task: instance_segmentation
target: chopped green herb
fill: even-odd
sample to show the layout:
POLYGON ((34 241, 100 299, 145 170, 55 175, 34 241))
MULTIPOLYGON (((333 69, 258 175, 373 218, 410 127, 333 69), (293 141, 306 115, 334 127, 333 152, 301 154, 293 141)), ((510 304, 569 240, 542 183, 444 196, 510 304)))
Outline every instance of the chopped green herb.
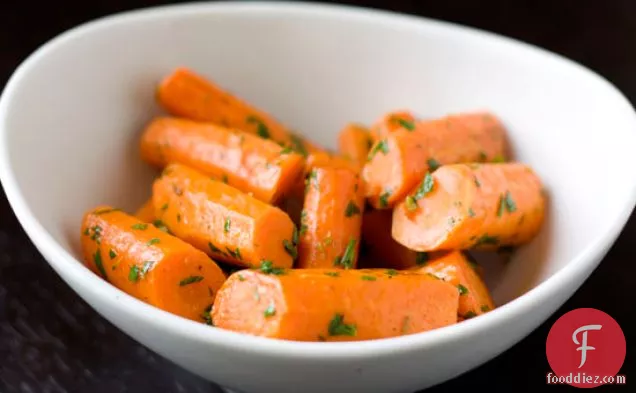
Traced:
POLYGON ((90 233, 89 228, 86 228, 83 232, 84 235, 88 236, 90 233))
POLYGON ((181 222, 181 214, 177 214, 176 217, 177 222, 181 222))
POLYGON ((149 240, 146 244, 149 246, 159 243, 160 243, 160 239, 158 238, 153 238, 149 240))
POLYGON ((208 246, 211 251, 211 252, 216 253, 223 254, 223 251, 214 245, 213 243, 209 242, 208 241, 208 246))
POLYGON ((143 230, 147 229, 148 225, 149 224, 141 223, 137 223, 131 226, 131 228, 135 230, 143 230))
POLYGON ((379 206, 380 208, 384 208, 388 207, 388 199, 391 195, 393 193, 389 190, 387 190, 379 196, 379 206))
POLYGON ((416 265, 421 266, 427 263, 429 259, 429 254, 426 252, 417 252, 416 255, 416 265))
POLYGON ((114 250, 110 249, 109 252, 109 256, 111 260, 116 258, 117 256, 116 252, 114 250))
POLYGON ((486 234, 485 234, 480 237, 476 240, 475 246, 486 245, 496 245, 500 242, 499 241, 498 237, 494 236, 490 236, 486 234))
POLYGON ((357 332, 357 328, 355 324, 344 324, 344 314, 335 314, 333 318, 330 322, 328 326, 328 334, 331 336, 356 336, 357 332))
POLYGON ((350 239, 345 250, 341 258, 336 257, 334 261, 334 265, 341 266, 345 269, 349 269, 353 267, 353 265, 355 258, 355 253, 356 239, 350 239))
POLYGON ((478 186, 478 188, 481 187, 481 184, 477 177, 475 175, 474 180, 474 182, 477 188, 478 186))
POLYGON ((415 130, 415 123, 411 121, 409 121, 405 119, 399 118, 395 118, 394 120, 402 127, 408 130, 408 131, 412 131, 415 130))
POLYGON ((130 267, 128 278, 130 282, 137 282, 139 279, 139 268, 135 265, 134 265, 130 267))
POLYGON ((274 316, 276 313, 275 306, 272 302, 265 310, 264 312, 264 316, 267 318, 274 316))
POLYGON ((390 278, 394 276, 398 275, 398 271, 394 269, 388 269, 386 272, 386 273, 390 278))
POLYGON ((322 335, 318 335, 318 340, 322 342, 325 342, 326 341, 326 337, 325 337, 322 335))
POLYGON ((332 277, 339 277, 340 275, 340 273, 338 272, 325 272, 325 275, 332 277))
POLYGON ((101 240, 102 228, 99 226, 94 226, 90 228, 92 231, 93 232, 91 236, 90 235, 90 239, 94 241, 99 245, 101 244, 101 240))
POLYGON ((266 124, 260 119, 255 116, 248 116, 247 121, 247 122, 252 124, 256 124, 258 136, 265 139, 269 139, 270 135, 269 130, 266 124))
POLYGON ((479 266, 477 262, 473 256, 469 253, 464 253, 464 254, 469 264, 473 270, 475 270, 479 268, 479 266))
POLYGON ((367 140, 367 150, 370 150, 372 147, 374 143, 374 140, 370 137, 368 137, 367 140))
POLYGON ((480 308, 482 312, 486 312, 490 311, 490 307, 487 305, 482 305, 481 308, 480 308))
POLYGON ((504 202, 506 209, 509 213, 514 213, 517 209, 516 204, 512 198, 510 191, 506 191, 504 198, 504 202))
POLYGON ((319 188, 317 182, 316 183, 317 177, 317 171, 313 168, 308 174, 306 179, 305 180, 305 191, 307 192, 313 183, 314 183, 315 189, 318 190, 319 188))
POLYGON ((361 279, 367 281, 375 281, 378 279, 374 276, 366 275, 361 276, 361 279))
POLYGON ((437 280, 441 280, 441 278, 434 274, 430 273, 426 273, 428 276, 432 278, 437 280))
POLYGON ((406 207, 408 211, 413 211, 417 210, 418 207, 417 202, 414 197, 409 195, 405 199, 405 207, 406 207))
POLYGON ((501 217, 503 214, 505 210, 505 204, 504 199, 501 195, 498 200, 497 217, 501 217))
POLYGON ((97 215, 101 215, 106 214, 112 212, 120 211, 120 209, 114 208, 104 208, 106 209, 102 209, 94 211, 93 214, 97 215))
POLYGON ((283 268, 275 267, 273 266, 273 262, 269 260, 262 260, 261 263, 260 267, 260 271, 265 274, 281 275, 285 274, 285 269, 283 268))
POLYGON ((460 284, 457 285, 457 286, 460 296, 468 294, 469 291, 468 290, 464 285, 460 284))
POLYGON ((227 253, 228 251, 229 256, 233 257, 233 258, 241 260, 242 258, 240 251, 240 250, 238 247, 234 250, 232 250, 228 247, 226 247, 227 253))
POLYGON ((440 167, 441 165, 438 161, 432 158, 429 158, 427 161, 428 166, 430 171, 434 171, 440 167))
POLYGON ((354 201, 349 201, 348 205, 346 207, 345 212, 345 216, 347 217, 351 217, 355 215, 359 215, 361 212, 360 208, 356 205, 354 201))
POLYGON ((294 226, 293 232, 292 235, 292 242, 295 246, 296 245, 299 243, 299 234, 298 229, 294 226))
POLYGON ((167 233, 171 233, 170 232, 168 228, 162 221, 157 219, 153 221, 153 225, 160 230, 167 233))
POLYGON ((161 206, 161 210, 164 211, 168 209, 169 205, 170 204, 166 203, 161 206))
POLYGON ((302 138, 294 134, 290 134, 290 144, 291 142, 293 148, 300 154, 305 157, 309 156, 308 155, 308 152, 304 144, 304 142, 302 138))
POLYGON ((226 218, 224 224, 224 233, 228 233, 230 230, 231 222, 230 218, 226 218))
POLYGON ((104 279, 107 279, 105 268, 104 269, 101 253, 99 248, 93 256, 94 261, 97 268, 100 273, 104 279))
POLYGON ((475 213, 473 209, 471 207, 470 209, 469 207, 468 212, 469 217, 475 217, 476 214, 475 213))
POLYGON ((298 258, 297 257, 297 250, 296 246, 293 242, 286 239, 283 240, 283 244, 285 251, 294 259, 298 258))
POLYGON ((401 332, 402 334, 406 334, 408 332, 409 328, 410 320, 410 316, 406 315, 408 316, 405 316, 402 322, 401 332))
POLYGON ((494 163, 502 163, 506 161, 504 157, 502 155, 498 155, 494 157, 492 161, 494 163))
POLYGON ((464 319, 469 319, 473 318, 477 316, 475 312, 471 311, 468 311, 464 316, 463 315, 464 319))
POLYGON ((424 178, 424 179, 418 188, 413 196, 413 197, 416 201, 421 199, 425 197, 427 194, 431 192, 434 186, 434 180, 430 172, 427 172, 424 178))
POLYGON ((308 228, 305 224, 301 223, 300 228, 299 235, 302 236, 305 234, 308 229, 308 228))
POLYGON ((183 279, 179 282, 179 286, 183 287, 184 286, 202 281, 205 278, 201 276, 190 276, 183 279))
POLYGON ((385 155, 389 153, 389 149, 388 142, 386 139, 384 139, 377 142, 376 143, 371 150, 367 158, 368 161, 371 161, 375 156, 378 152, 382 152, 385 155))
POLYGON ((284 146, 280 153, 281 155, 288 154, 292 153, 294 151, 292 147, 290 146, 284 146))
POLYGON ((229 180, 228 176, 226 175, 228 174, 223 174, 222 177, 222 182, 226 184, 228 184, 229 180))
POLYGON ((201 317, 206 324, 209 325, 214 326, 211 317, 211 313, 213 305, 208 305, 204 310, 201 316, 201 317))
POLYGON ((239 281, 243 282, 244 281, 246 280, 244 276, 240 274, 238 276, 239 281))
POLYGON ((487 161, 487 156, 485 152, 481 151, 479 153, 479 161, 483 162, 487 161))

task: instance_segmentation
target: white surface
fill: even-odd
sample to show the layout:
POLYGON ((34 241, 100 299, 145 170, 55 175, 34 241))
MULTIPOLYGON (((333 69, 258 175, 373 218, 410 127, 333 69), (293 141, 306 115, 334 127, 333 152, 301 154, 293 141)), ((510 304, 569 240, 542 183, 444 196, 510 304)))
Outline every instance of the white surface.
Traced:
POLYGON ((622 228, 636 201, 636 118, 632 107, 614 87, 587 69, 542 50, 479 31, 440 22, 368 10, 317 5, 258 3, 199 4, 161 8, 111 17, 69 31, 44 46, 20 66, 5 89, 0 102, 0 174, 5 191, 22 225, 45 258, 67 283, 106 318, 140 342, 186 368, 223 385, 245 392, 408 392, 442 382, 489 360, 528 334, 560 306, 593 271, 622 228), (393 339, 353 343, 293 343, 243 336, 175 317, 129 297, 89 272, 79 261, 78 244, 80 218, 85 210, 103 202, 134 210, 148 194, 151 172, 137 157, 137 139, 141 128, 157 110, 152 99, 156 80, 181 64, 192 67, 322 143, 334 143, 337 130, 348 121, 371 122, 390 109, 411 108, 424 117, 483 108, 497 113, 509 128, 518 159, 533 166, 545 182, 551 196, 550 217, 540 238, 521 251, 494 284, 495 299, 503 306, 486 315, 444 329, 393 339))

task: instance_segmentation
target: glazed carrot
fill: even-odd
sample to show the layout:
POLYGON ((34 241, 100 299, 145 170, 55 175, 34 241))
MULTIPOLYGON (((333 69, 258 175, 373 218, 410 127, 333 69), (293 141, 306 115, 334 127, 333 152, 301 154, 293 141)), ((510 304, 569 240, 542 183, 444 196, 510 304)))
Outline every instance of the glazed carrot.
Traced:
POLYGON ((437 120, 416 122, 413 129, 402 129, 391 133, 377 141, 371 149, 368 161, 363 170, 366 196, 375 208, 390 208, 405 197, 423 178, 427 171, 432 171, 441 165, 468 162, 496 161, 505 160, 507 156, 507 147, 504 128, 494 116, 484 113, 453 115, 437 120))
POLYGON ((391 133, 396 131, 405 129, 411 131, 415 129, 415 125, 418 120, 410 111, 402 110, 387 113, 373 125, 370 131, 371 136, 374 141, 386 136, 391 133))
POLYGON ((255 107, 226 91, 211 81, 182 66, 163 79, 159 85, 157 93, 158 102, 172 115, 197 121, 210 122, 226 127, 239 129, 293 148, 305 156, 307 152, 322 150, 317 146, 296 135, 288 129, 271 115, 255 107))
POLYGON ((217 259, 239 266, 247 267, 256 266, 264 260, 271 261, 276 267, 290 267, 296 255, 297 235, 294 224, 283 211, 256 199, 222 182, 213 180, 197 171, 179 164, 172 164, 165 168, 162 175, 153 185, 153 201, 156 216, 177 236, 217 259))
POLYGON ((361 221, 364 205, 359 175, 347 168, 326 166, 312 169, 307 177, 305 196, 301 216, 298 268, 314 268, 339 267, 347 269, 356 267, 360 240, 361 221))
POLYGON ((218 294, 213 309, 212 318, 216 327, 259 336, 298 341, 350 341, 385 338, 422 332, 456 323, 459 294, 455 286, 423 274, 380 269, 367 270, 311 269, 283 270, 272 271, 267 265, 266 269, 241 271, 230 276, 218 294))
POLYGON ((440 279, 452 284, 457 287, 459 294, 459 302, 458 315, 464 319, 468 319, 492 310, 495 306, 487 288, 471 261, 460 251, 451 251, 434 258, 421 267, 413 268, 417 272, 434 275, 440 279))
POLYGON ((152 202, 152 198, 148 199, 135 213, 135 217, 141 221, 148 223, 152 223, 155 219, 154 212, 154 206, 152 202))
POLYGON ((459 164, 443 166, 432 174, 427 174, 418 188, 394 209, 392 235, 394 239, 408 248, 419 251, 448 250, 458 250, 471 248, 492 249, 504 246, 514 246, 529 242, 538 232, 544 220, 546 204, 540 180, 530 168, 520 163, 504 163, 500 164, 459 164))
POLYGON ((410 250, 394 240, 391 235, 392 211, 388 210, 383 210, 367 209, 364 213, 362 221, 362 238, 360 255, 361 259, 359 264, 360 268, 390 268, 401 270, 423 265, 430 259, 428 253, 410 250))
POLYGON ((355 163, 361 168, 365 165, 369 150, 373 144, 373 140, 370 135, 369 130, 363 126, 355 124, 350 124, 341 130, 338 136, 338 146, 340 154, 346 157, 355 163))
POLYGON ((215 295, 225 279, 223 272, 207 255, 181 240, 137 219, 109 206, 101 206, 85 214, 82 224, 81 244, 85 263, 92 271, 123 291, 143 301, 169 312, 194 320, 202 320, 202 314, 213 303, 215 295))
POLYGON ((151 164, 162 167, 172 162, 180 163, 199 170, 206 174, 224 180, 230 185, 245 192, 251 192, 256 198, 269 203, 274 202, 297 182, 302 180, 303 158, 288 148, 283 148, 271 141, 267 141, 243 132, 214 125, 176 118, 157 118, 148 125, 141 139, 141 157, 151 164))

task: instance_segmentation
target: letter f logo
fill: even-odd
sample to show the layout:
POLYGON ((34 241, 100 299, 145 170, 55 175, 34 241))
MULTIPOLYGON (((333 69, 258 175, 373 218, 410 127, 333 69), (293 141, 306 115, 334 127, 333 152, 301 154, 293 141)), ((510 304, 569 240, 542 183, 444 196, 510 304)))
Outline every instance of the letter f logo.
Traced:
POLYGON ((574 343, 581 346, 576 349, 577 351, 581 351, 581 362, 578 368, 581 368, 585 364, 586 360, 586 354, 588 350, 595 350, 596 348, 587 345, 587 338, 589 330, 599 330, 603 327, 600 325, 586 325, 582 326, 575 330, 572 336, 572 339, 574 343), (577 335, 582 332, 582 342, 580 343, 577 338, 577 335))

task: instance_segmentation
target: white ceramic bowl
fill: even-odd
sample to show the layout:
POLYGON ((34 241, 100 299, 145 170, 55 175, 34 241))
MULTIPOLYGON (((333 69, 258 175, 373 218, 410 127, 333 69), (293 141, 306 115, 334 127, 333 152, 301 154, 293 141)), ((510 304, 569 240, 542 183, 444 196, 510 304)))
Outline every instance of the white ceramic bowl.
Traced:
POLYGON ((623 227, 636 202, 636 115, 627 100, 608 82, 583 67, 539 49, 495 35, 442 22, 370 10, 319 5, 232 2, 165 7, 113 16, 73 29, 43 46, 19 67, 5 89, 0 104, 0 175, 8 198, 27 234, 58 274, 97 311, 135 339, 182 366, 224 386, 247 392, 410 392, 450 379, 498 355, 532 331, 572 295, 598 264, 623 227), (146 305, 107 284, 82 265, 78 249, 78 228, 83 211, 103 202, 133 210, 148 196, 152 171, 137 158, 139 130, 158 110, 153 100, 155 83, 179 64, 192 67, 277 116, 319 142, 333 145, 337 130, 349 120, 370 122, 389 109, 412 108, 424 117, 481 108, 497 113, 509 128, 517 158, 533 166, 545 182, 551 196, 550 215, 543 232, 531 245, 524 247, 491 284, 499 308, 483 316, 439 330, 392 339, 350 343, 296 343, 245 336, 188 321, 146 305))

